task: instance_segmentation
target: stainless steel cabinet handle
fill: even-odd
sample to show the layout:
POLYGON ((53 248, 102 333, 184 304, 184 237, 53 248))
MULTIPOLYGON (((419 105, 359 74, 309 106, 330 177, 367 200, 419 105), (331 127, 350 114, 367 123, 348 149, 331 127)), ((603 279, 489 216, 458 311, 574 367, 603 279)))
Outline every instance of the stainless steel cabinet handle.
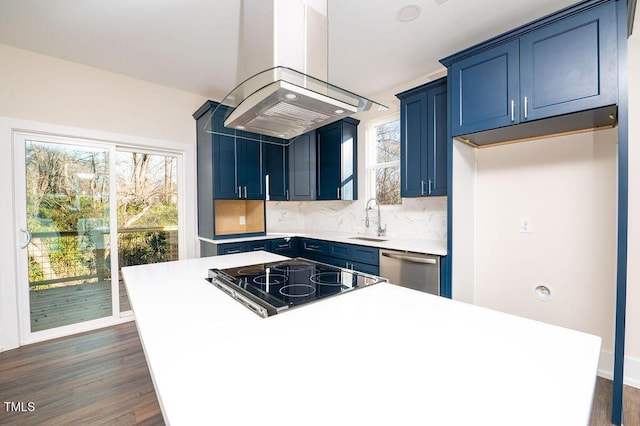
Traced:
POLYGON ((527 119, 528 117, 528 99, 526 95, 524 98, 524 118, 527 119))
POLYGON ((511 122, 514 122, 515 120, 515 102, 512 98, 511 103, 511 122))
POLYGON ((248 198, 247 195, 247 186, 244 186, 244 197, 245 199, 248 198))
POLYGON ((289 191, 287 188, 286 193, 286 200, 289 200, 289 191))
POLYGON ((233 250, 229 250, 224 254, 231 254, 240 253, 240 250, 238 249, 231 249, 233 250))
POLYGON ((23 249, 27 247, 31 241, 32 237, 32 234, 27 230, 23 228, 20 228, 20 231, 26 234, 27 238, 26 242, 19 247, 22 249, 23 249))
POLYGON ((340 189, 338 186, 337 191, 337 199, 340 200, 341 198, 340 189))
POLYGON ((435 264, 437 263, 436 259, 426 258, 407 255, 394 254, 390 253, 381 253, 382 256, 387 257, 394 259, 406 261, 415 263, 428 264, 435 264))
POLYGON ((421 180, 421 195, 424 195, 424 180, 421 180))
POLYGON ((429 179, 428 182, 428 194, 431 195, 432 193, 432 179, 429 179))
POLYGON ((238 186, 238 198, 242 198, 242 193, 241 186, 238 186))
POLYGON ((289 244, 287 243, 282 243, 284 244, 280 244, 279 243, 278 248, 288 248, 289 246, 289 244))

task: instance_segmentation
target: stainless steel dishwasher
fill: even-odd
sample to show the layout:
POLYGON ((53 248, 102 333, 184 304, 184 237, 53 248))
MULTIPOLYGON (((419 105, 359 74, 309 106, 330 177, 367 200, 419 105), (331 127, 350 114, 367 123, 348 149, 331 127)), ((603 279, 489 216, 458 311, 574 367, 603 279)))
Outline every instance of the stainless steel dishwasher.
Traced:
POLYGON ((437 295, 440 295, 440 256, 431 255, 409 252, 380 249, 380 275, 388 279, 390 283, 437 295))

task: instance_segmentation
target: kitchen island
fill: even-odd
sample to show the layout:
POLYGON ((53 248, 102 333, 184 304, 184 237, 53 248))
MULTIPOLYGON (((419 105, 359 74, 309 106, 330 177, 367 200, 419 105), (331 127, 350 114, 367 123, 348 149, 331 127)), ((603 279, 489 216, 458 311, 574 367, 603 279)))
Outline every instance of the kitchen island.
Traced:
POLYGON ((123 274, 156 391, 166 422, 173 425, 213 424, 218 425, 262 424, 267 425, 474 425, 588 425, 600 347, 600 338, 384 283, 377 284, 262 319, 205 280, 209 268, 225 268, 283 260, 280 256, 262 251, 122 268, 123 274))

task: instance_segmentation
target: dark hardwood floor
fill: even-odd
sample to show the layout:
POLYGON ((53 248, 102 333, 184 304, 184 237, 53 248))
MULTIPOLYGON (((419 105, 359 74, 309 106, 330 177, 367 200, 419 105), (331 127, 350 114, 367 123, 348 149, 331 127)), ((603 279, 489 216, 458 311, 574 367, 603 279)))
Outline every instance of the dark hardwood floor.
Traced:
POLYGON ((72 424, 83 425, 103 424, 118 425, 151 425, 164 424, 134 321, 124 324, 87 333, 26 346, 0 353, 0 410, 0 425, 68 425, 72 424), (12 411, 5 402, 24 403, 23 407, 12 407, 21 411, 12 411), (35 410, 29 411, 29 402, 33 403, 35 410))
MULTIPOLYGON (((101 330, 26 346, 0 354, 0 413, 0 425, 6 425, 76 425, 108 424, 113 425, 163 425, 163 420, 134 321, 101 330), (10 411, 4 402, 23 403, 23 411, 10 411), (28 402, 33 402, 35 410, 29 411, 28 402)), ((612 381, 598 377, 591 418, 590 426, 610 426, 612 381)), ((640 426, 640 389, 625 387, 625 426, 640 426)))

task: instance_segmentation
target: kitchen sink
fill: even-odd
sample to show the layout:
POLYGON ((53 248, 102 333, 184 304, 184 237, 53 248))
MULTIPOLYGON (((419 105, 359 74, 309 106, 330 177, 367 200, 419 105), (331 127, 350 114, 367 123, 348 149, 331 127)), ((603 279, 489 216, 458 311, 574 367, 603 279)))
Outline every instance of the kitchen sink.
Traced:
POLYGON ((373 237, 350 237, 349 239, 361 240, 366 241, 380 242, 387 241, 386 239, 377 238, 373 237))

